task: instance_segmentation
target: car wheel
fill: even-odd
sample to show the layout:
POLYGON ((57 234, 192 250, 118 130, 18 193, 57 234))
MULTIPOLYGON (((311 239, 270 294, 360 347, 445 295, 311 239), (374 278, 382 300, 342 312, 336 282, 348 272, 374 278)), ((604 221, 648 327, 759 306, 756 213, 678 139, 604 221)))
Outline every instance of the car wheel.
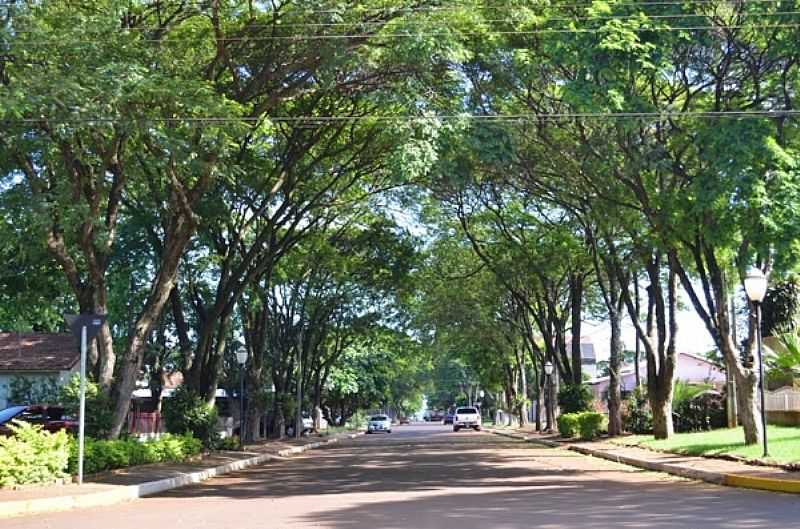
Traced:
POLYGON ((453 428, 453 432, 459 432, 460 428, 458 426, 454 426, 453 428))
POLYGON ((388 432, 386 433, 391 434, 392 432, 392 430, 390 429, 386 431, 388 432))
POLYGON ((481 429, 481 427, 479 426, 475 426, 473 427, 475 431, 480 431, 481 429))
POLYGON ((369 431, 364 432, 367 434, 372 434, 372 432, 368 430, 369 431))

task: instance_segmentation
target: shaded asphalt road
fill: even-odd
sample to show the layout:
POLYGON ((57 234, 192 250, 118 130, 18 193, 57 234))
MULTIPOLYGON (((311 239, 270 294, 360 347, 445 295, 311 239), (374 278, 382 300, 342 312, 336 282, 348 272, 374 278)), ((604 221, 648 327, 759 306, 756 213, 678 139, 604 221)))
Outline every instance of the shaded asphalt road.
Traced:
POLYGON ((339 529, 372 527, 380 529, 409 528, 583 528, 587 529, 650 528, 800 528, 800 498, 792 495, 719 487, 643 471, 561 450, 514 441, 483 433, 468 432, 452 433, 451 428, 431 425, 397 426, 393 434, 366 436, 283 461, 274 462, 153 497, 115 506, 34 517, 0 520, 0 529, 107 529, 294 528, 321 527, 339 529))

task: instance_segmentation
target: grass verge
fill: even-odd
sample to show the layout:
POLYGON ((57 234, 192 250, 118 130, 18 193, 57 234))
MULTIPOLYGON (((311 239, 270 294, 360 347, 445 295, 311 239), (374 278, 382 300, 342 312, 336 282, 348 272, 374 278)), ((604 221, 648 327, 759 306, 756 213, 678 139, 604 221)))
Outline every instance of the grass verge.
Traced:
POLYGON ((745 446, 743 428, 721 429, 711 431, 675 434, 671 439, 657 440, 649 435, 636 435, 610 440, 614 443, 629 446, 637 446, 662 451, 695 456, 730 457, 752 461, 793 466, 800 465, 800 427, 768 426, 767 438, 770 457, 766 459, 762 458, 763 449, 761 444, 745 446))

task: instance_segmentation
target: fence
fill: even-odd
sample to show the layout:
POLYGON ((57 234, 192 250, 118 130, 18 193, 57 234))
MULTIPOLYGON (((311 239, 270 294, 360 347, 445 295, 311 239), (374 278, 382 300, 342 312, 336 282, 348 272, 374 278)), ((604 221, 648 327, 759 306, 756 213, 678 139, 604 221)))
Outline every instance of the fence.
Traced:
POLYGON ((790 388, 783 388, 775 391, 769 392, 765 395, 766 411, 795 412, 800 412, 800 391, 790 388))
POLYGON ((131 412, 128 417, 129 421, 128 426, 128 432, 133 435, 140 437, 156 437, 165 431, 163 423, 159 412, 131 412))

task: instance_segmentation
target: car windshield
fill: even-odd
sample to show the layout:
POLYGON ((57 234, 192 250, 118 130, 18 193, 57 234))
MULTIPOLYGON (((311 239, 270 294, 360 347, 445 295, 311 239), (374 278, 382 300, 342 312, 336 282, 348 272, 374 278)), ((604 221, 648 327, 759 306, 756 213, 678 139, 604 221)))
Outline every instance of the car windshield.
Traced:
POLYGON ((374 416, 369 420, 374 421, 384 421, 388 420, 388 418, 387 416, 377 415, 379 416, 374 416))
POLYGON ((26 409, 26 406, 17 406, 13 407, 7 408, 0 412, 0 424, 7 422, 12 419, 18 415, 24 410, 26 409))
POLYGON ((456 412, 456 414, 476 414, 477 410, 474 408, 458 408, 456 412))

